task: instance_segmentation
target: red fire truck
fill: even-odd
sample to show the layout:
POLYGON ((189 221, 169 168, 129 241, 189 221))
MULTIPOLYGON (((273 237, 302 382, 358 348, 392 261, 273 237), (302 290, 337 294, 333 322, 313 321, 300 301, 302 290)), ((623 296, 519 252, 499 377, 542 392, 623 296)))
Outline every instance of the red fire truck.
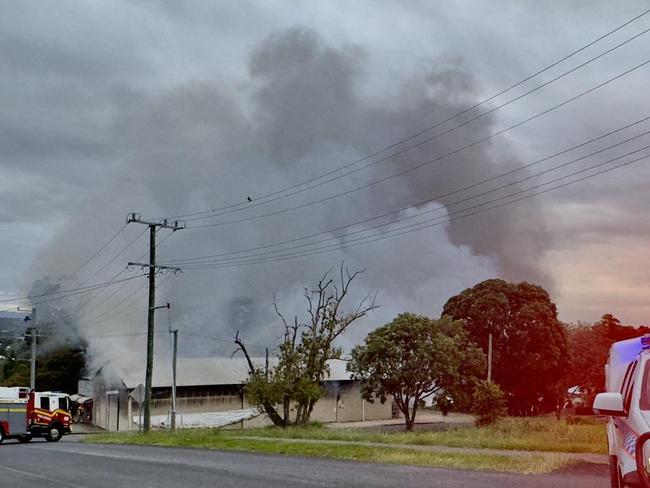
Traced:
POLYGON ((64 434, 69 434, 71 420, 69 395, 63 393, 55 392, 31 392, 26 388, 19 387, 14 389, 4 388, 0 392, 0 443, 5 439, 11 438, 24 442, 28 442, 34 437, 43 437, 50 442, 58 442, 64 434))

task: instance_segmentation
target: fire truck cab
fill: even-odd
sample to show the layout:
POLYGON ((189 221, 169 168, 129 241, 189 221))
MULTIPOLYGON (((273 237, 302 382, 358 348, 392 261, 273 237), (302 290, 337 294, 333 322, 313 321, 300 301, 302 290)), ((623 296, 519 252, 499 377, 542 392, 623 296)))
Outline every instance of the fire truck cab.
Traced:
POLYGON ((44 437, 47 441, 54 442, 60 440, 62 436, 71 432, 70 427, 71 420, 70 407, 70 400, 68 395, 60 392, 30 392, 25 396, 25 388, 16 388, 14 393, 5 388, 0 394, 9 397, 5 398, 0 397, 0 443, 5 439, 12 438, 24 442, 28 442, 34 437, 44 437))
POLYGON ((597 395, 593 404, 595 414, 608 415, 607 431, 610 471, 610 483, 612 488, 650 488, 650 446, 647 442, 650 438, 650 334, 642 337, 618 342, 612 345, 605 370, 606 376, 606 391, 597 395))

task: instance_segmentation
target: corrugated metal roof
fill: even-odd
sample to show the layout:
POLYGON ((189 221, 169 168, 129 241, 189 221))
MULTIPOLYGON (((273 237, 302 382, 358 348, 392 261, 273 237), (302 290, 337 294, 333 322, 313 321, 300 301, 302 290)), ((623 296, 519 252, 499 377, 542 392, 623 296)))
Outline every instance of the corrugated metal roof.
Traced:
MULTIPOLYGON (((261 412, 256 408, 246 409, 233 411, 217 412, 185 413, 177 412, 177 428, 214 428, 221 427, 259 416, 261 412)), ((151 417, 151 425, 159 427, 166 428, 170 427, 171 423, 170 415, 156 415, 151 417)), ((136 414, 133 418, 135 425, 139 424, 140 418, 136 414)))
MULTIPOLYGON (((237 385, 245 383, 248 377, 248 368, 246 358, 179 358, 177 364, 177 386, 237 385)), ((152 387, 170 387, 172 383, 172 373, 171 362, 167 361, 155 360, 152 387)), ((330 369, 329 381, 343 381, 350 380, 350 375, 346 370, 346 362, 342 360, 329 360, 328 364, 330 369)), ((144 384, 145 378, 144 370, 133 370, 126 372, 122 372, 121 377, 125 385, 129 389, 135 388, 138 384, 144 384)), ((264 366, 265 358, 252 358, 255 365, 264 366)), ((270 366, 277 364, 277 358, 269 358, 270 366)))

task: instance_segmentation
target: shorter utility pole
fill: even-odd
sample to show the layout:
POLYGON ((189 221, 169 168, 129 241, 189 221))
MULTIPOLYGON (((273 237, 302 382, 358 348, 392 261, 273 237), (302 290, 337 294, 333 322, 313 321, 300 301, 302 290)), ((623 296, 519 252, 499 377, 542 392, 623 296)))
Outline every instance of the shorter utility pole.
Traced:
POLYGON ((176 432, 176 386, 177 364, 177 351, 178 329, 170 330, 173 335, 173 343, 172 376, 172 399, 171 422, 171 426, 172 432, 176 432))
POLYGON ((36 365, 37 343, 37 336, 38 336, 36 327, 31 327, 31 354, 30 377, 30 389, 35 391, 36 385, 36 365))
POLYGON ((171 320, 171 308, 168 302, 168 314, 169 332, 172 337, 173 342, 172 345, 172 403, 170 415, 171 419, 171 428, 172 432, 176 432, 176 419, 177 407, 176 388, 177 366, 177 355, 178 333, 178 329, 172 329, 171 320))
POLYGON ((491 333, 489 334, 488 347, 488 364, 487 381, 490 382, 492 381, 492 363, 493 341, 493 334, 491 333))

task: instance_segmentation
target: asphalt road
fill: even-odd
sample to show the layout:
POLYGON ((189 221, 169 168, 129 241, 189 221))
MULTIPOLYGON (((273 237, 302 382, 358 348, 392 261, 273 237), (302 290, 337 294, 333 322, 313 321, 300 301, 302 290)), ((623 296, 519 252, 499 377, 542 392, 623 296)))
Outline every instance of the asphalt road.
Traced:
POLYGON ((433 488, 437 487, 458 488, 472 487, 489 488, 519 487, 528 488, 607 488, 609 482, 601 467, 588 467, 550 475, 532 476, 375 464, 297 457, 169 448, 83 444, 67 438, 55 445, 39 440, 23 445, 8 440, 0 446, 0 486, 10 488, 74 487, 85 488, 189 488, 200 487, 239 488, 345 487, 364 488, 433 488))

